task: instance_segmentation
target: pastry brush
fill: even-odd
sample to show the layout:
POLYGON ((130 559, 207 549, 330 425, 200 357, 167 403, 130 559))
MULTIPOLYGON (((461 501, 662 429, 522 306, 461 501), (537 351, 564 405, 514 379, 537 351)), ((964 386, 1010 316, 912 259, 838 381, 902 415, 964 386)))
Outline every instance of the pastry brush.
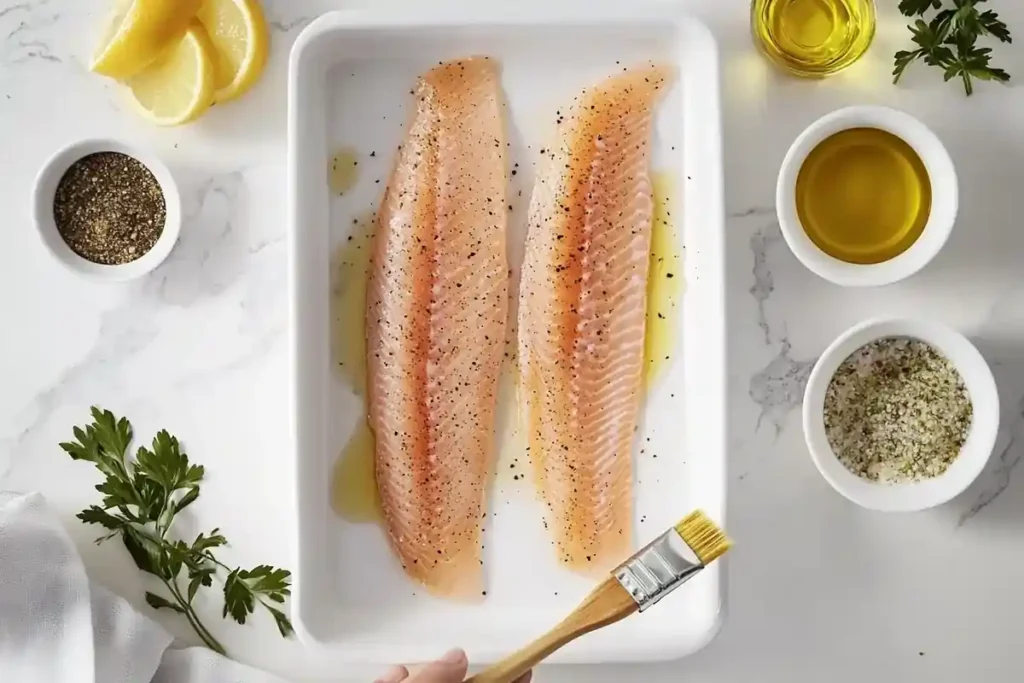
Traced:
POLYGON ((696 511, 623 563, 567 617, 547 633, 515 653, 467 679, 465 683, 511 683, 559 649, 580 636, 619 621, 636 612, 646 610, 728 550, 732 544, 724 532, 701 511, 696 511))

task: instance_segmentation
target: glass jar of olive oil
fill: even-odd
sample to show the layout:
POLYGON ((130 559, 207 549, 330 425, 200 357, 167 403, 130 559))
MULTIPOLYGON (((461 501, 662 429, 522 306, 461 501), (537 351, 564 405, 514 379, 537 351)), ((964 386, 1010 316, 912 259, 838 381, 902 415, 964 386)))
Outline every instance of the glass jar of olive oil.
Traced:
POLYGON ((753 0, 751 11, 752 29, 755 41, 772 62, 798 76, 816 78, 833 74, 853 64, 866 52, 874 36, 876 23, 875 0, 753 0))

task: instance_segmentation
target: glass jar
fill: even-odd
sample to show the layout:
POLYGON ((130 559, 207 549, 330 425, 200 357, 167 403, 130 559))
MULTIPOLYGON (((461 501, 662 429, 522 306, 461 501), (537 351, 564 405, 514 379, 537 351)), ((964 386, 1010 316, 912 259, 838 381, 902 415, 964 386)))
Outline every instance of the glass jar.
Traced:
POLYGON ((797 76, 815 78, 831 75, 853 64, 866 52, 874 36, 876 24, 875 0, 753 0, 751 8, 751 25, 755 41, 768 58, 778 66, 797 76))

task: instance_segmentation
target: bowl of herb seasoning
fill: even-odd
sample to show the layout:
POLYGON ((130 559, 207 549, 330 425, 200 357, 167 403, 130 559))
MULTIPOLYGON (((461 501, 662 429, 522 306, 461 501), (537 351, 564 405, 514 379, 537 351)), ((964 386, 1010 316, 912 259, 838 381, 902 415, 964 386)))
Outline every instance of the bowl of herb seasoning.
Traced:
POLYGON ((36 226, 47 250, 62 264, 78 274, 98 281, 126 281, 148 274, 166 259, 176 243, 181 228, 181 205, 179 192, 169 169, 153 155, 115 140, 89 139, 69 145, 52 156, 38 174, 33 195, 33 213, 36 226))
POLYGON ((811 458, 823 476, 841 495, 866 508, 882 511, 918 511, 950 501, 970 485, 982 471, 993 450, 999 426, 999 398, 993 374, 980 352, 966 337, 942 325, 922 320, 889 319, 864 322, 850 329, 829 346, 814 367, 804 395, 803 427, 811 458))

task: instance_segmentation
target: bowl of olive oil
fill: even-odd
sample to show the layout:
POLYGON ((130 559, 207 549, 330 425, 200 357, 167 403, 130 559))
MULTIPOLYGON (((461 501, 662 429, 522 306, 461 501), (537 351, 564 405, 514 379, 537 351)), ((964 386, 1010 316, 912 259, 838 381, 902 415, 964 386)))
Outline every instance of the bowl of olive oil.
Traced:
POLYGON ((751 6, 751 27, 755 42, 770 61, 792 74, 803 77, 818 78, 837 73, 859 60, 869 48, 875 35, 876 13, 874 0, 753 0, 751 6))
POLYGON ((785 157, 778 179, 776 201, 779 223, 788 246, 802 263, 821 277, 843 286, 876 286, 892 283, 914 274, 930 262, 948 241, 958 210, 958 179, 951 159, 941 140, 923 123, 902 111, 876 106, 857 106, 834 111, 815 122, 796 139, 785 157))

